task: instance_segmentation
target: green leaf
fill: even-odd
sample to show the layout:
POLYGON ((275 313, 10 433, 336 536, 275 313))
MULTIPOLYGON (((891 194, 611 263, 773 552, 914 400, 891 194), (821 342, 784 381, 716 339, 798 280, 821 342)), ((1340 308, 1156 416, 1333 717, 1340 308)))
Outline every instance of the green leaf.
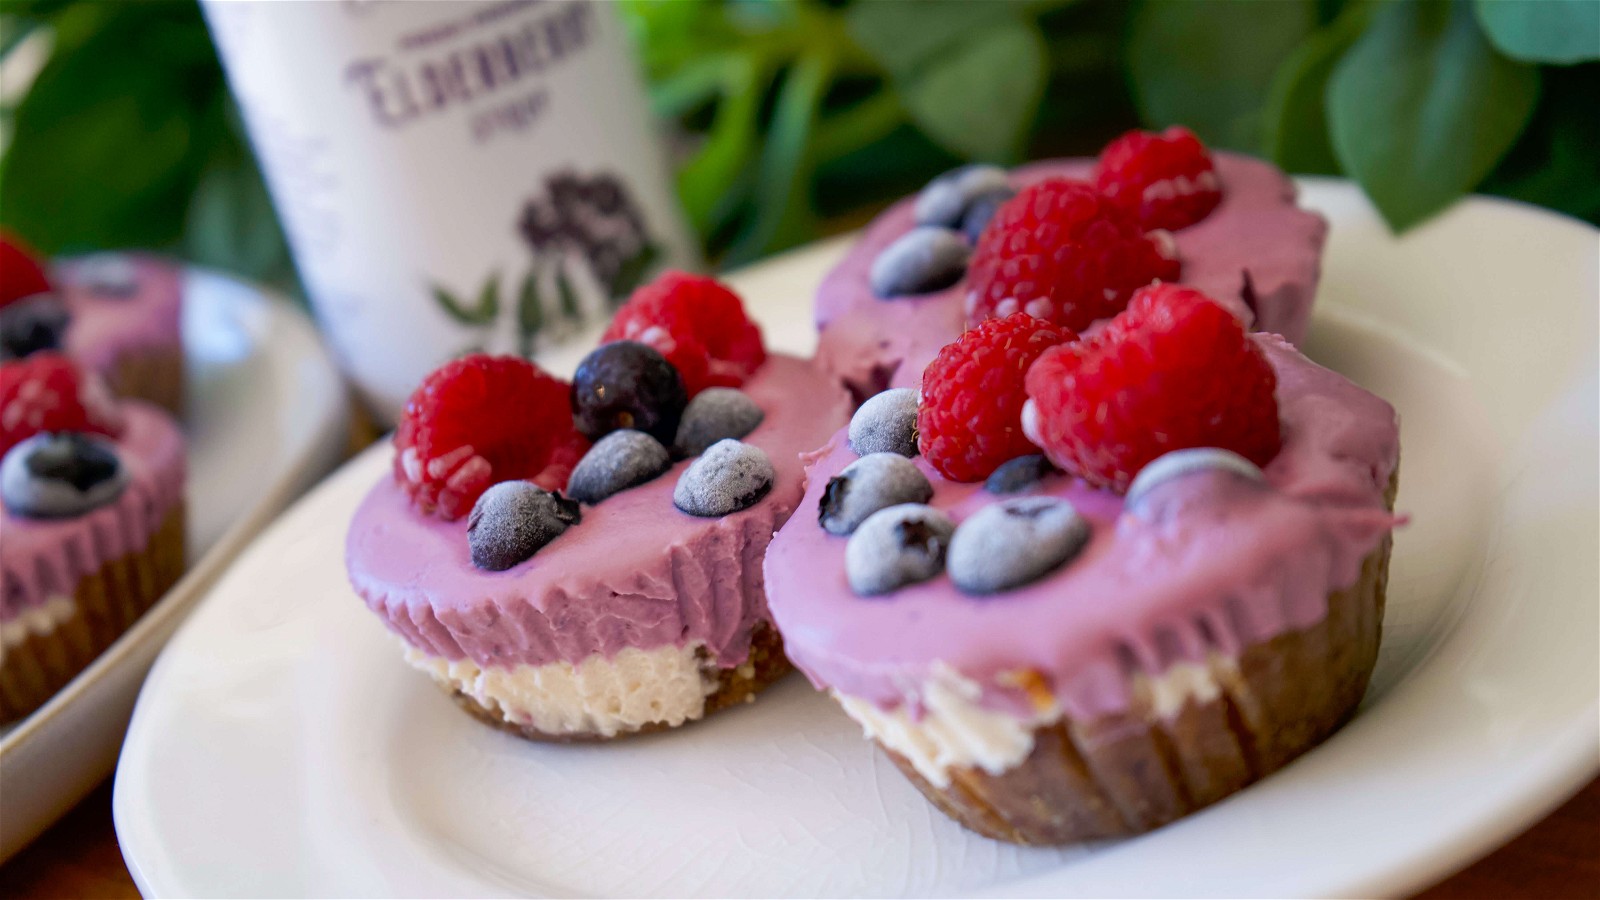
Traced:
POLYGON ((1479 190, 1550 208, 1594 222, 1600 222, 1600 166, 1595 165, 1594 148, 1600 145, 1600 117, 1594 114, 1595 97, 1600 96, 1600 66, 1578 66, 1543 70, 1540 103, 1529 128, 1479 190))
POLYGON ((1036 113, 1048 71, 1044 41, 1036 25, 1013 20, 990 25, 896 86, 914 122, 938 143, 962 156, 998 162, 1015 161, 1036 113))
POLYGON ((1277 0, 1263 3, 1250 0, 1147 0, 1135 11, 1127 52, 1129 70, 1141 119, 1151 127, 1185 124, 1210 145, 1253 152, 1260 150, 1263 138, 1262 113, 1278 69, 1317 25, 1317 7, 1313 0, 1277 0))
POLYGON ((458 322, 465 325, 480 326, 492 323, 499 313, 499 274, 495 273, 485 282, 474 305, 470 307, 465 304, 447 289, 437 284, 430 284, 430 289, 435 300, 445 312, 458 322))
POLYGON ((535 265, 527 273, 522 280, 518 295, 517 311, 518 343, 519 353, 525 357, 532 357, 535 341, 544 324, 544 311, 538 287, 539 268, 535 265))
POLYGON ((1479 184, 1512 145, 1532 115, 1539 93, 1538 70, 1498 55, 1479 30, 1467 0, 1411 0, 1383 5, 1371 26, 1336 66, 1328 87, 1330 128, 1334 149, 1345 171, 1358 180, 1390 225, 1399 232, 1432 215, 1479 184))
POLYGON ((1491 42, 1505 55, 1522 61, 1567 65, 1600 59, 1600 3, 1595 0, 1477 0, 1475 6, 1478 20, 1491 42))
POLYGON ((191 261, 232 272, 281 287, 293 288, 296 279, 286 240, 276 218, 269 193, 250 150, 239 139, 238 115, 229 101, 227 113, 208 118, 207 141, 213 149, 191 197, 184 224, 183 255, 191 261))
POLYGON ((837 59, 832 49, 824 46, 801 58, 785 78, 779 92, 763 150, 757 187, 755 221, 730 251, 733 260, 743 261, 808 240, 815 235, 815 219, 811 204, 812 162, 808 151, 812 132, 824 93, 831 80, 837 59))
POLYGON ((645 243, 638 252, 624 262, 618 273, 610 300, 613 307, 619 305, 629 297, 635 289, 641 285, 652 268, 660 260, 661 252, 655 243, 645 243))
POLYGON ((735 181, 739 172, 755 155, 759 147, 758 118, 765 88, 772 74, 765 59, 758 53, 750 52, 727 58, 723 64, 722 102, 711 130, 699 151, 678 171, 677 188, 692 226, 703 234, 709 230, 729 185, 735 181))
POLYGON ((989 26, 1017 20, 1019 14, 1028 11, 1011 2, 965 2, 961 0, 892 0, 888 2, 861 2, 853 4, 845 12, 846 26, 851 37, 894 77, 909 77, 919 69, 965 43, 972 34, 989 26))
POLYGON ((1358 4, 1350 7, 1333 23, 1308 37, 1293 53, 1276 75, 1264 112, 1265 154, 1286 171, 1310 174, 1339 174, 1341 170, 1328 133, 1326 97, 1328 81, 1337 63, 1360 36, 1369 19, 1370 5, 1358 4))
POLYGON ((559 305, 563 314, 571 323, 582 323, 584 319, 583 312, 577 296, 566 274, 564 266, 558 267, 556 282, 559 305))
POLYGON ((127 247, 170 248, 180 239, 191 195, 210 149, 205 123, 224 88, 203 23, 192 4, 77 4, 57 13, 54 52, 15 111, 11 142, 0 165, 4 220, 47 254, 80 249, 127 247))

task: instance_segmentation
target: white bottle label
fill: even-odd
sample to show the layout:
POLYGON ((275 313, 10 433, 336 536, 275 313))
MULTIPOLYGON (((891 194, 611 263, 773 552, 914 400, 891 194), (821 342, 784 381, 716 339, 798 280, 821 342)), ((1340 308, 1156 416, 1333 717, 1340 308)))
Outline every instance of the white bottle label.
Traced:
POLYGON ((392 422, 423 375, 444 361, 472 349, 537 355, 607 315, 635 286, 665 266, 692 267, 697 259, 670 189, 663 153, 620 22, 607 5, 587 2, 340 0, 336 2, 232 3, 206 0, 204 9, 318 317, 335 353, 374 411, 392 422))

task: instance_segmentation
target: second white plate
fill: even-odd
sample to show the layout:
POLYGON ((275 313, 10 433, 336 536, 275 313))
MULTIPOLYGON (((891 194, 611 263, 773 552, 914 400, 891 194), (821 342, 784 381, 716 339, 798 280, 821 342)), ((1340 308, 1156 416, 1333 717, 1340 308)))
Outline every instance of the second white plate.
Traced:
POLYGON ((346 439, 349 408, 343 383, 307 316, 292 301, 216 272, 189 268, 184 275, 183 334, 188 398, 183 424, 189 447, 187 491, 190 571, 143 618, 51 701, 0 736, 0 862, 48 826, 112 771, 140 684, 168 636, 233 558, 284 507, 337 463, 346 439))
MULTIPOLYGON (((142 695, 120 766, 114 806, 124 853, 140 886, 151 895, 931 895, 1370 895, 1409 892, 1490 849, 1557 803, 1600 768, 1597 527, 1596 234, 1592 228, 1521 206, 1475 199, 1396 241, 1347 184, 1311 182, 1304 199, 1333 220, 1324 287, 1308 352, 1391 399, 1402 412, 1405 461, 1399 504, 1415 518, 1397 538, 1383 655, 1362 715, 1288 769, 1216 806, 1141 838, 1064 850, 1015 848, 969 834, 933 810, 830 702, 793 678, 753 705, 675 733, 599 746, 530 745, 472 721, 401 661, 394 641, 345 586, 342 536, 358 500, 389 464, 385 446, 362 455, 295 508, 242 557, 163 655, 142 695)), ((835 243, 776 260, 733 278, 778 347, 808 348, 811 291, 843 245, 835 243)))

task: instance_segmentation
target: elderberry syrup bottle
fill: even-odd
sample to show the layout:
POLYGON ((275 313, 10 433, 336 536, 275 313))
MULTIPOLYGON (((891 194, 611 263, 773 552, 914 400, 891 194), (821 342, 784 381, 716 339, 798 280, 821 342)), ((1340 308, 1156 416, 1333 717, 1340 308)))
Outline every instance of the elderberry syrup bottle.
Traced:
POLYGON ((203 8, 318 318, 344 368, 375 414, 392 423, 421 377, 444 360, 475 350, 541 355, 604 320, 632 289, 666 266, 693 268, 697 259, 671 190, 664 154, 621 23, 607 4, 542 0, 339 0, 335 2, 237 3, 203 0, 203 8))

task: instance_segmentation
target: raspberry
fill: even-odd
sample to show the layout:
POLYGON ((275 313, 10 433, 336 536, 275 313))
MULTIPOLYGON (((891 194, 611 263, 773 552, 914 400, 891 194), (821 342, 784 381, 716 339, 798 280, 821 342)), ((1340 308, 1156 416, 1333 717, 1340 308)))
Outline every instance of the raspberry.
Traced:
POLYGON ((394 476, 420 511, 451 521, 467 514, 484 490, 504 480, 530 480, 548 490, 560 490, 589 444, 572 425, 568 385, 519 357, 475 355, 451 361, 430 374, 410 397, 395 436, 394 476))
POLYGON ((68 359, 54 352, 40 352, 21 360, 0 365, 0 456, 27 438, 42 432, 86 432, 116 437, 123 429, 123 417, 104 382, 92 373, 81 371, 68 359))
POLYGON ((987 319, 1024 311, 1076 331, 1122 311, 1132 291, 1155 280, 1175 280, 1180 270, 1168 235, 1148 234, 1087 182, 1052 178, 1029 187, 1001 206, 981 235, 970 266, 967 317, 969 327, 987 319))
POLYGON ((1095 485, 1124 491, 1142 467, 1169 451, 1197 447, 1216 447, 1233 451, 1263 466, 1279 451, 1280 429, 1275 395, 1276 375, 1264 355, 1232 314, 1198 291, 1175 285, 1153 285, 1136 292, 1128 307, 1096 336, 1045 352, 1028 373, 1026 386, 1032 409, 1023 414, 1030 435, 1058 467, 1095 485))
POLYGON ((6 232, 0 232, 0 307, 18 299, 49 291, 51 286, 44 269, 31 249, 19 239, 6 232))
POLYGON ((1073 332, 1022 312, 1004 318, 987 320, 942 349, 924 371, 917 421, 920 451, 936 469, 952 480, 967 482, 983 480, 1007 460, 1038 452, 1021 427, 1025 377, 1031 365, 1049 348, 1078 338, 1073 332))
POLYGON ((671 270, 636 291, 619 310, 602 338, 602 343, 620 340, 633 340, 653 346, 678 369, 690 398, 709 386, 738 387, 767 359, 759 328, 747 317, 741 299, 727 287, 713 279, 671 270))
POLYGON ((1141 131, 1131 131, 1108 144, 1100 156, 1096 171, 1096 184, 1099 190, 1130 215, 1145 229, 1181 229, 1201 221, 1220 203, 1222 195, 1209 153, 1197 137, 1185 128, 1174 126, 1159 135, 1141 131))

